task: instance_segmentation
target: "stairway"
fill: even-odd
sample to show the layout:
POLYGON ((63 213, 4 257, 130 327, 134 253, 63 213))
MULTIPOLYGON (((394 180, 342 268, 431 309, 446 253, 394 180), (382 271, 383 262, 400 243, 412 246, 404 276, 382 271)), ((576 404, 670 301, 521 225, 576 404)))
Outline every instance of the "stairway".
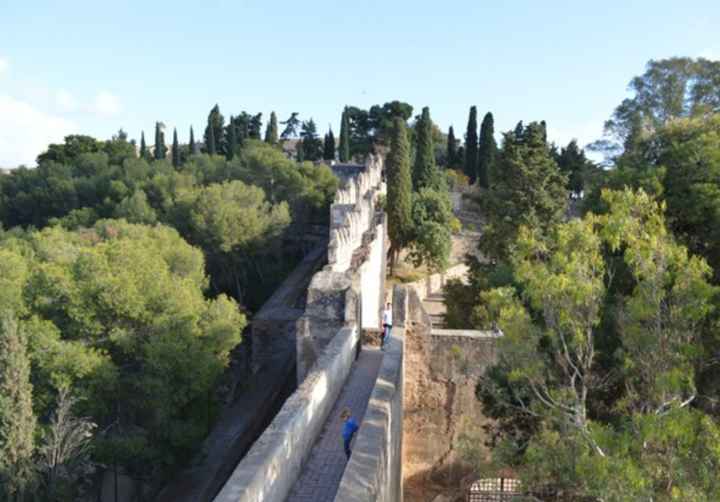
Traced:
POLYGON ((423 306, 429 317, 433 328, 441 329, 445 328, 445 312, 444 295, 440 292, 436 292, 429 296, 423 300, 423 306))

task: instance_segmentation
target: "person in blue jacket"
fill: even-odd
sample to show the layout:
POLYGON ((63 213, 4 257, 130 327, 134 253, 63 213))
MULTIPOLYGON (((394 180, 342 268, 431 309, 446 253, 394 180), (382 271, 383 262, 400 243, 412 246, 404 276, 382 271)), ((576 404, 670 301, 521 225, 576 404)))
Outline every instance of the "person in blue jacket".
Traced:
POLYGON ((344 449, 347 459, 349 460, 351 453, 350 445, 354 435, 359 428, 359 426, 353 417, 350 409, 346 407, 342 411, 340 417, 344 422, 342 431, 342 435, 344 444, 344 449))

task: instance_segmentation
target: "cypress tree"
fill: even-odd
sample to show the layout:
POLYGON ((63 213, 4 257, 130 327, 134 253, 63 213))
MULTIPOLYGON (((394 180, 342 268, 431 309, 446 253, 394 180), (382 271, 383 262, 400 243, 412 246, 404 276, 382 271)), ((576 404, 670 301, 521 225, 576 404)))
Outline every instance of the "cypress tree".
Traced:
POLYGON ((229 122, 229 134, 228 145, 226 153, 226 158, 231 161, 235 154, 238 145, 237 128, 231 115, 229 122))
POLYGON ((479 180, 480 185, 485 188, 489 188, 490 180, 498 174, 495 171, 495 161, 497 149, 497 145, 494 136, 494 119, 492 113, 488 112, 485 116, 481 125, 478 154, 479 158, 478 162, 479 180))
POLYGON ((162 127, 164 127, 162 123, 156 121, 155 135, 155 139, 154 158, 157 160, 161 160, 166 158, 167 149, 165 145, 164 134, 162 127))
POLYGON ((435 159, 432 134, 432 123, 428 107, 424 107, 421 115, 416 124, 416 148, 415 161, 412 175, 413 187, 415 191, 428 187, 436 187, 437 180, 435 159))
POLYGON ((176 128, 174 128, 173 134, 172 155, 172 162, 174 167, 179 167, 181 159, 180 156, 180 150, 178 141, 176 128))
POLYGON ((194 127, 190 126, 190 130, 189 149, 189 155, 193 155, 197 153, 196 150, 196 146, 194 138, 194 133, 193 128, 194 127))
POLYGON ((514 135, 516 140, 519 141, 522 139, 524 131, 524 126, 522 121, 519 121, 516 126, 514 130, 514 135))
POLYGON ((346 106, 342 114, 341 123, 340 137, 339 152, 339 160, 342 162, 348 162, 350 158, 349 124, 347 107, 346 106))
POLYGON ((471 183, 475 183, 477 178, 478 148, 477 123, 477 111, 475 106, 471 106, 470 110, 465 141, 465 154, 464 171, 471 183))
POLYGON ((296 147, 296 158, 297 162, 303 162, 305 159, 306 147, 306 143, 307 139, 303 138, 298 141, 296 147))
POLYGON ((401 249, 406 246, 412 236, 412 181, 410 165, 410 148, 404 119, 396 116, 393 121, 394 127, 386 166, 387 172, 387 199, 388 231, 391 242, 390 252, 391 260, 391 271, 393 270, 401 249))
POLYGON ((453 168, 455 165, 457 157, 457 141, 454 134, 454 129, 451 125, 448 132, 447 157, 447 168, 453 168))
POLYGON ((4 312, 0 319, 0 495, 5 492, 4 500, 22 500, 22 495, 28 485, 32 480, 33 471, 32 460, 36 422, 32 407, 32 385, 30 381, 30 363, 27 353, 27 339, 24 333, 20 331, 13 315, 4 312))
POLYGON ((215 128, 209 125, 206 131, 206 145, 207 153, 212 156, 217 154, 215 135, 215 128))
POLYGON ((225 140, 224 135, 224 118, 220 112, 218 104, 216 104, 209 113, 208 118, 208 123, 204 135, 207 153, 214 155, 222 152, 225 140), (212 137, 212 149, 211 146, 211 135, 212 137))
POLYGON ((140 153, 140 158, 147 160, 148 155, 146 143, 144 136, 144 131, 141 131, 140 153))
POLYGON ((332 129, 330 126, 328 134, 325 135, 323 153, 323 159, 331 161, 335 159, 335 140, 332 129))
POLYGON ((267 127, 265 137, 265 142, 274 145, 278 143, 278 125, 276 113, 274 112, 271 112, 270 120, 267 127))

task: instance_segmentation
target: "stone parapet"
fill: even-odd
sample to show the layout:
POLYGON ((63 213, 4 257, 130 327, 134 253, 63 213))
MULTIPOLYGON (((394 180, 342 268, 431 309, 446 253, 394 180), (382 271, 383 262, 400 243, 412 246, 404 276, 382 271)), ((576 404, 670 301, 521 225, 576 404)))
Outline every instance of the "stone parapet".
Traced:
POLYGON ((354 328, 343 328, 332 340, 298 389, 285 403, 282 409, 236 468, 214 501, 219 502, 282 502, 290 492, 335 401, 345 383, 355 357, 360 332, 354 328))
POLYGON ((397 285, 394 290, 393 301, 395 321, 391 337, 387 342, 384 358, 362 423, 356 438, 351 458, 346 468, 334 502, 403 502, 402 478, 403 418, 404 349, 407 302, 406 288, 397 285))

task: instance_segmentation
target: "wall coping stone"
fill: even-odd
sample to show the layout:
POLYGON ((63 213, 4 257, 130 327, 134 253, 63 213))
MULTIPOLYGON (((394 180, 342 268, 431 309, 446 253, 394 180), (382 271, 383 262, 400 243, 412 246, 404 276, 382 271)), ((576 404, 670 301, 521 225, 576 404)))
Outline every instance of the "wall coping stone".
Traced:
POLYGON ((271 424, 254 444, 248 453, 237 466, 225 485, 213 502, 282 502, 288 495, 299 475, 317 437, 350 372, 360 334, 356 326, 343 327, 327 346, 295 393, 288 399, 271 424))

